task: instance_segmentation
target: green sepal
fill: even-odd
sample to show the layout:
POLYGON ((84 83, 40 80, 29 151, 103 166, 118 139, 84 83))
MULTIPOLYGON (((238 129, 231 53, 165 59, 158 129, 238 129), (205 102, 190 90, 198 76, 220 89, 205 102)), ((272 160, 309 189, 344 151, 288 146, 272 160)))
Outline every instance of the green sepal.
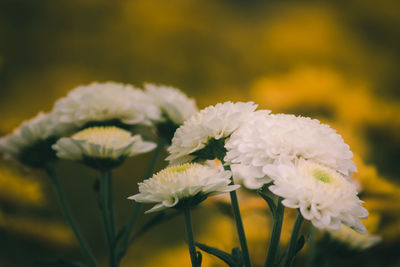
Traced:
POLYGON ((82 160, 81 159, 81 163, 102 172, 111 170, 121 165, 127 157, 128 156, 123 155, 117 159, 104 158, 100 158, 84 156, 82 160))
POLYGON ((86 123, 85 124, 85 125, 80 128, 77 132, 82 130, 85 129, 93 127, 110 127, 115 126, 113 127, 121 128, 128 131, 132 129, 132 125, 129 125, 122 122, 118 119, 109 119, 111 120, 97 121, 90 121, 86 123))
POLYGON ((188 207, 194 207, 196 206, 207 198, 209 194, 205 194, 202 192, 200 192, 196 194, 196 195, 180 199, 178 203, 173 207, 179 210, 188 207))

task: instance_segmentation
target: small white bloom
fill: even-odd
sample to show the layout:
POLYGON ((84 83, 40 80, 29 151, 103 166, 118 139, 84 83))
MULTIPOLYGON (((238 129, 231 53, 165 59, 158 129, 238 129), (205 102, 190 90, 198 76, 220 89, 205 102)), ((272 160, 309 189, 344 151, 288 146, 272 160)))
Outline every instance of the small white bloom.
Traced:
POLYGON ((259 177, 258 173, 254 173, 254 169, 246 165, 240 164, 233 164, 231 165, 230 165, 235 183, 243 184, 245 188, 252 189, 257 189, 261 188, 264 184, 266 184, 271 181, 268 177, 263 176, 259 177))
POLYGON ((79 86, 71 91, 66 97, 60 99, 55 103, 54 112, 60 122, 73 125, 78 129, 88 123, 114 121, 129 125, 134 124, 149 124, 151 120, 155 120, 160 119, 161 114, 153 99, 141 90, 136 89, 132 86, 113 82, 99 83, 94 83, 83 86, 79 86))
POLYGON ((317 120, 304 117, 297 117, 293 115, 279 114, 274 115, 262 116, 256 116, 233 134, 225 146, 228 151, 224 160, 232 164, 237 163, 251 166, 253 174, 260 179, 264 179, 267 184, 270 180, 268 177, 270 170, 276 164, 292 162, 298 158, 310 160, 330 167, 347 176, 351 176, 351 174, 357 170, 352 160, 353 154, 350 150, 348 145, 344 143, 342 137, 326 124, 322 124, 317 120))
MULTIPOLYGON (((237 184, 243 184, 246 188, 251 189, 257 189, 261 187, 265 184, 265 179, 263 178, 261 179, 256 177, 254 173, 252 171, 253 169, 248 166, 240 164, 233 164, 231 165, 230 166, 231 170, 233 179, 236 185, 237 184)), ((216 159, 212 160, 206 160, 203 164, 213 168, 217 168, 220 170, 224 170, 224 166, 222 164, 220 160, 216 159)))
POLYGON ((159 107, 166 118, 161 118, 161 120, 169 119, 178 126, 183 125, 184 121, 190 118, 194 114, 198 111, 197 107, 195 103, 194 99, 188 97, 182 92, 176 88, 159 85, 150 84, 146 83, 144 87, 146 91, 155 101, 159 107))
POLYGON ((59 158, 79 161, 98 169, 108 169, 120 165, 125 158, 150 151, 154 149, 156 145, 151 142, 146 142, 138 135, 132 136, 130 132, 113 126, 106 127, 95 127, 87 128, 69 137, 62 138, 52 147, 56 151, 59 158))
MULTIPOLYGON (((171 153, 167 158, 172 165, 182 163, 189 162, 197 158, 192 153, 197 152, 207 146, 211 141, 220 140, 224 141, 221 148, 224 150, 225 138, 229 137, 237 129, 246 121, 250 119, 257 107, 253 102, 249 102, 245 103, 241 102, 236 103, 228 102, 220 103, 214 106, 210 106, 198 112, 189 119, 176 131, 171 145, 167 150, 171 153)), ((206 159, 213 159, 211 158, 203 158, 206 159)))
POLYGON ((370 234, 371 233, 361 234, 354 231, 350 228, 346 226, 342 225, 339 230, 331 230, 327 231, 331 238, 336 241, 346 246, 350 249, 359 250, 364 250, 370 248, 378 243, 382 240, 381 236, 370 234))
POLYGON ((0 138, 0 151, 4 153, 8 157, 18 160, 24 164, 33 167, 43 167, 48 160, 52 160, 56 158, 54 152, 51 148, 63 130, 52 115, 40 112, 37 116, 30 120, 24 122, 9 135, 4 137, 0 138))
POLYGON ((313 162, 301 159, 292 164, 280 164, 275 166, 275 170, 271 173, 271 177, 275 182, 269 188, 273 193, 285 199, 281 202, 287 207, 299 209, 304 218, 311 221, 313 225, 319 228, 339 229, 342 223, 350 227, 361 234, 367 231, 360 218, 366 218, 368 214, 367 210, 360 205, 364 202, 358 198, 356 187, 340 173, 328 167, 313 162))
POLYGON ((154 174, 152 178, 145 180, 139 184, 139 193, 128 198, 143 203, 157 203, 154 207, 146 212, 147 213, 161 210, 172 207, 178 208, 182 208, 187 205, 192 206, 196 205, 205 199, 206 197, 236 190, 240 186, 236 185, 229 185, 230 182, 231 172, 217 169, 195 163, 186 163, 188 164, 179 165, 166 168, 159 172, 154 174))

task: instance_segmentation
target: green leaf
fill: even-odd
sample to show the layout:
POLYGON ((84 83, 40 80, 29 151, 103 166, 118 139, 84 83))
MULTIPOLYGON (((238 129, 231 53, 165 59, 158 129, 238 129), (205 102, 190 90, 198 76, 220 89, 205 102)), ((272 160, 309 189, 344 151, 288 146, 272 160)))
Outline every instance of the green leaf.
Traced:
POLYGON ((213 247, 208 246, 204 244, 198 243, 196 243, 196 246, 205 252, 206 252, 217 257, 223 261, 231 267, 238 267, 242 265, 238 265, 236 261, 235 263, 235 258, 230 254, 228 253, 213 247))
POLYGON ((277 212, 276 213, 277 208, 274 202, 274 200, 262 192, 263 191, 258 190, 257 192, 259 196, 261 196, 267 203, 269 207, 274 218, 276 218, 277 212))

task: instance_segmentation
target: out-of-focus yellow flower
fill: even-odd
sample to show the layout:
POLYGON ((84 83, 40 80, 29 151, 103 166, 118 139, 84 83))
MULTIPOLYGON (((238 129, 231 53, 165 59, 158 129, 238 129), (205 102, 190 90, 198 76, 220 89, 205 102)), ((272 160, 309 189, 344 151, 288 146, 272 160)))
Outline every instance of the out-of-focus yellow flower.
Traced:
POLYGON ((366 194, 366 197, 374 196, 386 198, 384 197, 391 197, 400 199, 400 186, 390 182, 383 177, 379 175, 379 174, 375 166, 365 163, 356 153, 354 160, 358 169, 358 172, 354 173, 354 177, 360 182, 362 192, 366 194))
POLYGON ((10 205, 21 206, 39 206, 43 204, 45 200, 40 183, 33 180, 29 177, 25 177, 16 171, 5 167, 0 165, 0 202, 2 202, 10 205))
POLYGON ((0 227, 30 240, 47 245, 52 246, 54 245, 63 247, 68 246, 70 247, 75 245, 76 243, 75 239, 70 228, 66 225, 55 222, 20 215, 16 216, 8 216, 4 214, 0 214, 1 215, 0 222, 0 227))
POLYGON ((371 87, 366 82, 353 77, 349 77, 342 73, 330 68, 306 66, 302 66, 292 70, 287 73, 261 78, 256 81, 251 91, 251 95, 263 106, 271 109, 275 112, 279 111, 288 112, 305 112, 323 116, 355 127, 368 123, 375 123, 390 122, 398 127, 400 124, 400 116, 397 115, 400 110, 398 103, 381 99, 371 91, 371 87))

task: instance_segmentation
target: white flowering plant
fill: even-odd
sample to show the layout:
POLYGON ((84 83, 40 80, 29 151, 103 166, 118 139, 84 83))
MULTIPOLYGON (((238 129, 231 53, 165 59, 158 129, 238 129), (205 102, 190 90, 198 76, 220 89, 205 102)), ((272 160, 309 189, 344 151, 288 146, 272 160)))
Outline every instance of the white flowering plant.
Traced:
POLYGON ((108 267, 118 267, 137 236, 155 225, 180 214, 184 215, 191 265, 197 267, 202 266, 202 255, 200 250, 218 257, 229 266, 251 266, 251 259, 236 191, 245 189, 256 193, 267 202, 273 219, 272 231, 264 266, 291 266, 297 253, 301 250, 305 242, 303 222, 308 221, 312 228, 330 231, 331 235, 354 245, 359 249, 365 249, 376 243, 379 237, 361 237, 367 230, 360 219, 367 218, 368 212, 363 206, 351 174, 357 170, 352 158, 353 154, 340 135, 329 126, 314 119, 286 114, 273 114, 268 110, 258 110, 254 102, 224 102, 198 110, 195 101, 176 88, 146 83, 143 90, 127 84, 105 82, 79 86, 56 102, 51 112, 43 113, 24 123, 11 134, 0 139, 0 150, 6 157, 17 161, 29 167, 45 169, 57 191, 61 207, 78 241, 87 266, 93 267, 100 266, 73 218, 60 183, 56 163, 57 159, 76 161, 100 172, 100 178, 96 180, 95 193, 98 197, 99 207, 102 216, 108 251, 108 267), (191 211, 212 196, 229 194, 240 247, 232 249, 232 254, 207 245, 195 242, 192 224, 191 211), (154 150, 146 175, 138 186, 138 192, 128 198, 135 202, 129 220, 122 229, 117 229, 113 200, 114 196, 112 172, 128 158, 154 150), (279 252, 285 208, 298 210, 289 244, 285 253, 279 252), (170 209, 175 211, 148 222, 145 227, 133 233, 134 227, 140 216, 143 204, 155 205, 144 213, 163 212, 170 209), (157 160, 163 150, 167 151, 169 166, 154 174, 157 160), (147 136, 137 129, 144 124, 154 134, 147 136), (338 234, 345 227, 346 234, 338 234))

